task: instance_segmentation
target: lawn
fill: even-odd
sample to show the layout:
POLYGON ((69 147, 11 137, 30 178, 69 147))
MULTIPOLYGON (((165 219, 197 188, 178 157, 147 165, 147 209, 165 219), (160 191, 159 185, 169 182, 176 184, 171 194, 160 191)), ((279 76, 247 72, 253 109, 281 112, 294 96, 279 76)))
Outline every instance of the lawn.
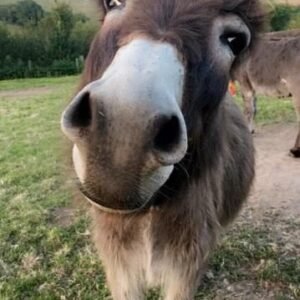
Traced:
MULTIPOLYGON (((109 295, 105 285, 100 263, 90 242, 89 220, 84 210, 74 203, 71 190, 72 180, 64 165, 65 141, 60 131, 60 115, 66 103, 74 91, 78 77, 65 77, 64 78, 0 81, 0 249, 0 299, 108 299, 109 295)), ((260 222, 253 222, 248 210, 229 231, 210 260, 210 267, 196 299, 255 299, 254 292, 261 296, 273 294, 273 298, 256 298, 260 299, 300 299, 300 259, 295 254, 298 250, 293 248, 293 244, 287 249, 287 242, 284 234, 278 235, 278 230, 289 235, 299 229, 300 224, 291 220, 282 220, 280 215, 268 213, 260 222)), ((289 122, 295 119, 290 100, 271 101, 265 97, 259 103, 258 123, 263 124, 277 122, 289 122)), ((159 299, 154 291, 147 297, 151 299, 159 299)))

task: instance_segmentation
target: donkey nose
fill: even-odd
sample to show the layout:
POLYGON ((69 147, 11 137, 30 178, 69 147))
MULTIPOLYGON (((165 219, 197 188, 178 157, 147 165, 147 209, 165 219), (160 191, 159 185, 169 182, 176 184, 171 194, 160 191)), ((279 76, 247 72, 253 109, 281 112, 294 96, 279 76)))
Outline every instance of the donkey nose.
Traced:
POLYGON ((124 142, 128 145, 132 145, 131 152, 135 151, 134 147, 139 147, 145 151, 145 160, 149 152, 159 164, 164 166, 173 165, 179 162, 185 155, 187 148, 187 136, 185 124, 181 111, 165 105, 161 106, 154 102, 150 105, 141 105, 137 101, 135 109, 128 109, 122 105, 117 101, 112 101, 111 98, 106 99, 101 92, 93 90, 93 87, 89 87, 80 92, 72 101, 63 114, 62 119, 62 130, 71 141, 76 143, 91 140, 85 137, 89 135, 98 138, 99 145, 101 140, 112 141, 114 145, 122 149, 124 142), (107 113, 105 116, 101 113, 100 107, 104 109, 107 113))
POLYGON ((180 118, 180 117, 175 114, 170 115, 162 115, 156 118, 154 125, 153 151, 158 161, 163 165, 170 165, 174 164, 178 162, 182 159, 186 152, 187 145, 184 124, 180 118))
POLYGON ((91 105, 92 105, 90 97, 90 93, 87 91, 85 91, 76 96, 66 110, 64 111, 62 119, 62 126, 63 130, 68 136, 74 134, 76 130, 81 130, 79 129, 90 127, 92 120, 92 109, 91 105))

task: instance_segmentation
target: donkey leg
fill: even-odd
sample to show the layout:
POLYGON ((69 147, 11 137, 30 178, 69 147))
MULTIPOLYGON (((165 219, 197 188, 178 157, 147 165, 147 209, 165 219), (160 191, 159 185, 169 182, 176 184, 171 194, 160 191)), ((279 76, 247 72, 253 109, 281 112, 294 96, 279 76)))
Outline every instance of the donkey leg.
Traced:
POLYGON ((299 125, 299 131, 296 141, 295 147, 291 149, 291 153, 295 156, 293 157, 300 158, 300 122, 299 125))
POLYGON ((299 129, 298 130, 298 134, 296 140, 295 145, 290 151, 296 158, 300 158, 300 96, 296 97, 298 96, 294 95, 293 100, 296 113, 297 117, 298 125, 299 129))
POLYGON ((144 267, 145 259, 143 250, 138 243, 128 249, 126 249, 121 245, 117 243, 108 248, 102 248, 102 254, 101 256, 106 275, 106 278, 113 300, 139 300, 143 299, 146 282, 145 284, 144 267))
POLYGON ((130 269, 125 271, 123 268, 112 268, 106 272, 107 281, 113 300, 142 300, 144 296, 144 285, 140 278, 133 273, 135 271, 130 269))
POLYGON ((255 132, 255 121, 254 121, 257 111, 257 107, 256 102, 257 104, 257 99, 254 91, 250 89, 245 90, 245 89, 241 91, 244 105, 244 114, 246 118, 250 132, 253 133, 255 132))
POLYGON ((197 270, 191 270, 195 267, 188 264, 181 269, 175 269, 169 271, 168 275, 168 279, 165 283, 165 300, 193 300, 199 285, 201 276, 197 270))
POLYGON ((145 280, 145 267, 147 260, 147 254, 142 239, 143 230, 141 219, 135 219, 135 216, 122 218, 118 215, 104 213, 95 208, 91 209, 93 224, 93 239, 104 268, 107 284, 114 300, 139 300, 143 299, 144 291, 146 283, 145 280), (132 232, 133 224, 135 229, 134 234, 132 232))
POLYGON ((162 272, 162 283, 164 299, 167 300, 189 300, 193 299, 196 293, 200 283, 201 278, 206 270, 206 266, 203 262, 203 258, 201 254, 200 248, 192 253, 187 253, 190 251, 184 251, 180 253, 173 253, 173 255, 169 253, 170 257, 165 257, 164 261, 161 262, 162 272))

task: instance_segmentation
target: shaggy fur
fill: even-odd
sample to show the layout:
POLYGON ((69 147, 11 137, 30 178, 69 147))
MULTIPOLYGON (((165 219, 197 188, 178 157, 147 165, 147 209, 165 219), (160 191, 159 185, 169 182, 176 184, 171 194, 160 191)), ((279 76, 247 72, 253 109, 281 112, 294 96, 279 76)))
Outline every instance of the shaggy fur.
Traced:
POLYGON ((254 151, 251 137, 240 111, 226 94, 230 71, 219 66, 210 50, 210 30, 214 21, 218 16, 230 14, 238 15, 248 26, 255 42, 255 34, 261 26, 263 14, 257 1, 251 0, 198 0, 127 0, 128 7, 125 16, 120 11, 120 17, 110 21, 105 20, 102 28, 93 41, 82 78, 80 89, 92 81, 100 78, 111 62, 117 50, 129 39, 137 35, 143 35, 151 39, 169 42, 177 48, 186 67, 186 75, 182 110, 188 130, 189 144, 187 155, 175 168, 166 184, 154 195, 149 206, 142 211, 127 215, 112 214, 93 208, 93 236, 105 269, 109 286, 115 300, 142 300, 145 289, 151 286, 162 286, 166 300, 185 300, 192 299, 204 271, 208 256, 214 246, 221 227, 226 225, 236 216, 247 196, 254 176, 254 151))

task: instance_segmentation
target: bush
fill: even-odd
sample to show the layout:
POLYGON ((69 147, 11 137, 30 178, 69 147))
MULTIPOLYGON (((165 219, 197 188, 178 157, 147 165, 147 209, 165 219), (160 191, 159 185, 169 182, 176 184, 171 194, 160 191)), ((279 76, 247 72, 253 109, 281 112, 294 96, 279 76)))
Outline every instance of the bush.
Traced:
MULTIPOLYGON (((88 52, 90 43, 96 31, 97 26, 84 16, 79 14, 74 14, 69 6, 65 4, 58 4, 55 8, 44 16, 37 24, 29 23, 25 26, 13 26, 6 23, 0 23, 0 79, 64 75, 75 74, 82 71, 84 58, 88 52)), ((24 2, 28 3, 34 1, 26 0, 24 2)))
MULTIPOLYGON (((295 19, 299 19, 300 17, 300 7, 295 7, 287 5, 276 5, 270 21, 272 31, 278 31, 290 29, 290 24, 294 22, 295 19)), ((291 27, 295 28, 294 25, 291 27)))
POLYGON ((289 22, 288 29, 299 29, 300 27, 300 13, 297 14, 297 15, 293 17, 291 21, 289 22))
POLYGON ((45 13, 42 7, 38 4, 32 0, 22 0, 15 4, 5 5, 0 5, 0 20, 11 24, 18 25, 24 25, 28 24, 37 25, 40 20, 44 17, 45 13))

